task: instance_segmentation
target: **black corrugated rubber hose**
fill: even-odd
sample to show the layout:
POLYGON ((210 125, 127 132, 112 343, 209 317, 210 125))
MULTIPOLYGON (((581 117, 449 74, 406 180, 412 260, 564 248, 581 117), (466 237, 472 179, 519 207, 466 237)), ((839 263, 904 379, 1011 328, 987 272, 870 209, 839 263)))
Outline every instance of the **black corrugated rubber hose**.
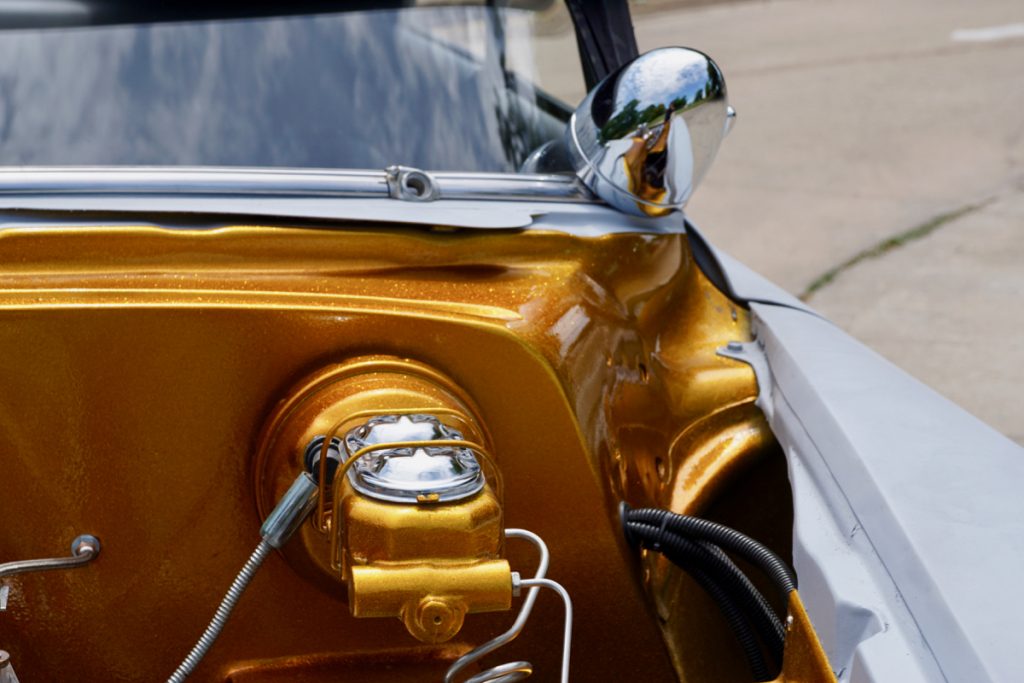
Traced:
POLYGON ((689 538, 706 540, 743 557, 759 568, 771 578, 778 588, 785 600, 797 587, 796 575, 783 559, 763 544, 733 529, 709 520, 678 514, 667 510, 654 508, 641 508, 633 509, 623 507, 623 522, 640 522, 668 530, 689 538))
POLYGON ((736 638, 743 652, 754 681, 770 681, 774 678, 765 660, 759 643, 745 615, 735 599, 709 574, 686 557, 676 557, 665 553, 668 560, 688 573, 695 581, 712 599, 716 604, 736 638))
POLYGON ((705 541, 690 540, 672 532, 640 522, 628 522, 627 527, 632 539, 638 540, 643 547, 663 553, 669 559, 685 569, 689 566, 696 566, 714 579, 736 602, 777 663, 781 664, 784 647, 785 631, 781 621, 761 594, 743 573, 720 548, 705 541))

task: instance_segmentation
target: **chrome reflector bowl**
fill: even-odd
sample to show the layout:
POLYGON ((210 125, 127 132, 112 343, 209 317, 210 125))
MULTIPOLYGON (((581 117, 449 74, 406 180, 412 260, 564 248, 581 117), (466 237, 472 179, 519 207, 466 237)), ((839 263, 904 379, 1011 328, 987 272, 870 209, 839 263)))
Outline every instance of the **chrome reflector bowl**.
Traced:
POLYGON ((381 449, 367 452, 354 463, 348 473, 350 483, 360 493, 379 500, 402 503, 453 502, 473 496, 483 488, 485 479, 479 462, 470 449, 449 445, 429 446, 430 441, 462 440, 461 433, 443 424, 433 415, 380 415, 350 431, 345 438, 346 460, 357 452, 369 446, 382 445, 381 449), (386 444, 417 442, 415 446, 390 447, 386 444))
POLYGON ((659 216, 683 207, 710 166, 735 114, 728 104, 724 77, 716 64, 705 54, 686 48, 674 47, 654 50, 639 57, 602 80, 587 96, 572 116, 567 133, 567 142, 577 174, 600 197, 618 209, 634 215, 659 216))

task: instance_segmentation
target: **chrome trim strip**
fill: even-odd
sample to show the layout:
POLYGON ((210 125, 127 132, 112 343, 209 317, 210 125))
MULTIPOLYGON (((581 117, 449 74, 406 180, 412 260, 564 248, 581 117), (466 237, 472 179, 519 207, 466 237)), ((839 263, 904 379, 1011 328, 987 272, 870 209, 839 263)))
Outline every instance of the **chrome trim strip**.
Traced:
POLYGON ((491 198, 504 200, 518 198, 537 200, 564 200, 597 203, 601 202, 574 176, 567 176, 548 174, 530 174, 464 173, 449 172, 445 173, 432 173, 439 186, 442 198, 454 198, 477 199, 491 198))
MULTIPOLYGON (((0 196, 81 195, 103 196, 116 195, 180 195, 276 197, 389 197, 387 172, 366 170, 162 167, 0 167, 0 196)), ((598 202, 573 176, 488 173, 432 172, 442 199, 482 199, 598 202)))

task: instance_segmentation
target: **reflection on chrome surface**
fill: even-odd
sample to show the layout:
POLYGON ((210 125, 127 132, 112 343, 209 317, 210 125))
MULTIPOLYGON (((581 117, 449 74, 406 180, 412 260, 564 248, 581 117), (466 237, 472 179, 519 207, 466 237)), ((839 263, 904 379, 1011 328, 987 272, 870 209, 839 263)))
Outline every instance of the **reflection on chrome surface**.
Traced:
POLYGON ((573 116, 568 129, 568 143, 578 174, 596 194, 620 210, 639 215, 662 215, 683 206, 709 167, 736 114, 728 105, 724 78, 718 66, 703 53, 684 48, 663 48, 646 53, 607 77, 590 92, 573 116))

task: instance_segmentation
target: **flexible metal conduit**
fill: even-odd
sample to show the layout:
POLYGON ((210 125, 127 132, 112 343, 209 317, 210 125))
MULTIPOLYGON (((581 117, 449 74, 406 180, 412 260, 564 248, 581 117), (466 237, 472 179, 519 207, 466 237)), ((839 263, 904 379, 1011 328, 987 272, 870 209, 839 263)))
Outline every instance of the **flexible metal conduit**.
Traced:
POLYGON ((210 649, 223 629, 232 611, 253 577, 273 547, 265 541, 261 541, 232 583, 210 622, 196 644, 169 678, 167 683, 183 683, 194 670, 210 649))
POLYGON ((318 496, 318 486, 311 476, 305 472, 299 475, 263 524, 260 531, 262 539, 232 583, 210 622, 196 644, 168 679, 168 683, 183 683, 199 664, 211 648, 223 629, 232 611, 260 566, 272 550, 283 546, 312 510, 318 496))

